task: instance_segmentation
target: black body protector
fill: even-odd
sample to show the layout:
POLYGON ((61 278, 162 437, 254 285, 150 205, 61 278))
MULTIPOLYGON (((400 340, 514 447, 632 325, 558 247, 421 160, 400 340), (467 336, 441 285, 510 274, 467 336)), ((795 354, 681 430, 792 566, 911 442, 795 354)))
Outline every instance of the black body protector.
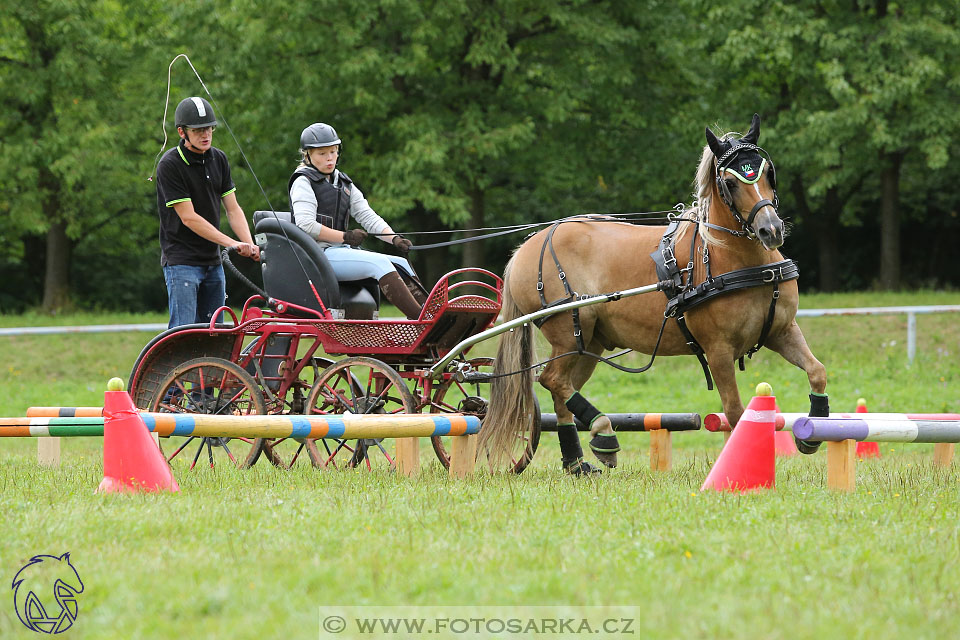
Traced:
MULTIPOLYGON (((327 227, 340 231, 347 231, 350 219, 350 200, 353 187, 353 182, 345 173, 338 171, 334 173, 334 182, 329 181, 326 176, 312 166, 304 166, 297 169, 291 177, 288 183, 287 193, 289 194, 294 181, 301 176, 305 176, 309 179, 318 204, 316 218, 317 222, 327 227)), ((294 206, 290 201, 291 212, 294 206)))

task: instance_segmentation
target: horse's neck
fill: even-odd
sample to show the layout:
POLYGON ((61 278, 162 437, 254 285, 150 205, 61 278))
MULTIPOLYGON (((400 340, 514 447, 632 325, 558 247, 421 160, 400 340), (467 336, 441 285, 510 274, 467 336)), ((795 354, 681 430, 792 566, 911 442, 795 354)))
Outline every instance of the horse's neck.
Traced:
MULTIPOLYGON (((712 230, 713 236, 718 238, 721 242, 709 245, 709 253, 712 273, 715 275, 741 268, 766 264, 784 259, 778 250, 768 251, 757 241, 751 238, 734 236, 724 231, 712 230)), ((727 206, 718 198, 714 198, 709 211, 708 222, 718 226, 737 231, 742 230, 742 226, 727 206)))

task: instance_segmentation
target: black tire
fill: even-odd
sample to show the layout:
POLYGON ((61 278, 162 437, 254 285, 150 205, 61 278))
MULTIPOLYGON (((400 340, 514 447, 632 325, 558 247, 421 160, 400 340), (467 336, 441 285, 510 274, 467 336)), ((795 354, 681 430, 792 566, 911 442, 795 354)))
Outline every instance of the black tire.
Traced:
MULTIPOLYGON (((365 357, 349 357, 336 362, 321 373, 307 400, 307 415, 412 413, 416 411, 416 400, 402 377, 390 366, 376 359, 365 357)), ((382 444, 382 439, 347 440, 343 439, 306 440, 307 450, 316 467, 353 468, 358 467, 396 469, 396 461, 382 444)))
MULTIPOLYGON (((163 379, 150 403, 150 412, 187 413, 217 415, 252 415, 266 413, 263 397, 255 380, 238 365, 220 358, 196 358, 176 367, 163 379)), ((165 447, 160 446, 168 463, 188 459, 193 455, 189 468, 193 470, 205 448, 210 466, 215 467, 217 462, 228 463, 243 469, 251 467, 259 458, 262 448, 258 438, 221 438, 186 436, 170 436, 165 447)))

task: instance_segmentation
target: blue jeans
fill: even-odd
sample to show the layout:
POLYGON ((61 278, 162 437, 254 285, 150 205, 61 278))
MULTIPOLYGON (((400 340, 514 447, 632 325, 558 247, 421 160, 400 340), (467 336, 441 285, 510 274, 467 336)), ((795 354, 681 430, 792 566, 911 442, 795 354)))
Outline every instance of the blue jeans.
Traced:
MULTIPOLYGON (((168 328, 197 323, 209 323, 215 311, 225 303, 225 279, 222 265, 208 266, 171 265, 162 267, 167 288, 170 317, 168 328)), ((216 322, 223 322, 222 312, 216 322)))

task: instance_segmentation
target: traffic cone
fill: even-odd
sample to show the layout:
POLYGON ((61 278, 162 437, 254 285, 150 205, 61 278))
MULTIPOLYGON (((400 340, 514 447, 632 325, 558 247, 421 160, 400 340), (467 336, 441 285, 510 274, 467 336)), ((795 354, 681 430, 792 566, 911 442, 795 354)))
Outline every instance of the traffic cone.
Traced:
POLYGON ((108 389, 105 393, 103 414, 104 422, 103 453, 104 457, 104 477, 97 490, 98 493, 141 492, 164 491, 177 492, 179 488, 170 468, 142 420, 128 393, 123 390, 123 381, 114 377, 108 384, 108 389))
POLYGON ((775 487, 775 461, 774 444, 776 401, 769 383, 759 383, 756 392, 710 471, 700 491, 708 489, 741 492, 775 487))
MULTIPOLYGON (((878 442, 857 442, 856 447, 856 454, 858 458, 879 457, 881 456, 878 442)), ((868 413, 865 398, 859 398, 857 401, 856 413, 868 413)))
MULTIPOLYGON (((778 457, 789 457, 799 455, 799 452, 797 448, 793 437, 792 432, 784 430, 776 430, 774 434, 774 439, 775 455, 778 457)), ((780 409, 777 404, 776 410, 779 415, 780 409)))

